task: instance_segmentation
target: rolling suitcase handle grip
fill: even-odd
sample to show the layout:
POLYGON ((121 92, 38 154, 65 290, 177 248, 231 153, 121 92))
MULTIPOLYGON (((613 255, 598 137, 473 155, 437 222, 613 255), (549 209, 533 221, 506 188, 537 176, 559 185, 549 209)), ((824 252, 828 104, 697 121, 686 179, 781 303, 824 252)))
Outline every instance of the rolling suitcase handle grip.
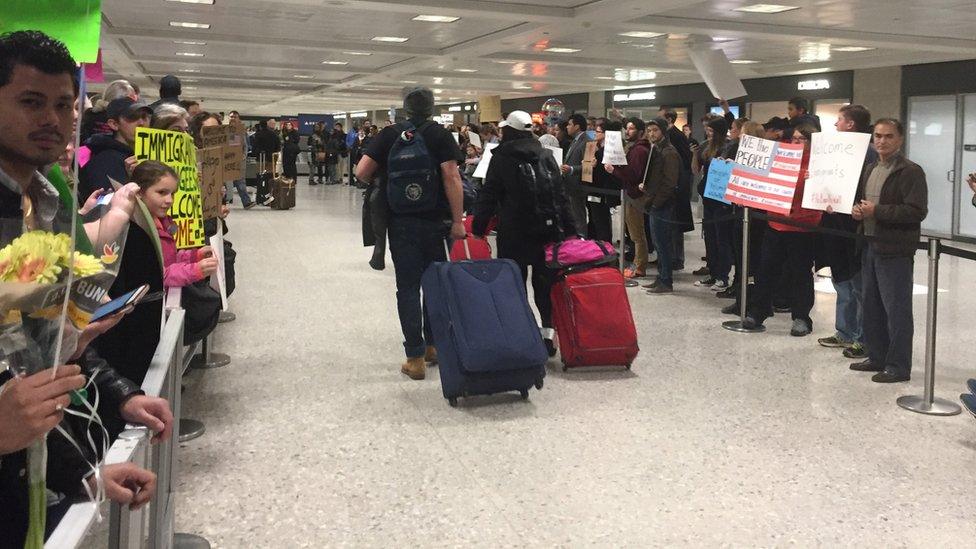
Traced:
MULTIPOLYGON (((466 260, 471 260, 471 255, 470 248, 466 237, 463 241, 463 245, 465 250, 466 256, 466 260)), ((449 239, 444 239, 443 241, 446 253, 446 261, 449 262, 451 261, 451 250, 447 243, 449 239)))

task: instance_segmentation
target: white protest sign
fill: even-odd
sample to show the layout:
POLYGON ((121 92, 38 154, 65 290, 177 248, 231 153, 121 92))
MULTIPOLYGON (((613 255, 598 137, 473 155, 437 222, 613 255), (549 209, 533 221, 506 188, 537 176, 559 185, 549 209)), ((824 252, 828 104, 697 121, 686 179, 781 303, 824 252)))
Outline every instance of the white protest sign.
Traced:
POLYGON ((853 132, 837 132, 828 134, 820 132, 812 134, 811 153, 808 169, 810 175, 805 184, 802 206, 808 209, 825 210, 830 206, 834 212, 851 214, 863 165, 870 139, 870 134, 853 132))
POLYGON ((689 54, 693 63, 713 95, 720 99, 728 100, 748 95, 742 83, 735 74, 733 67, 722 50, 715 50, 705 47, 692 48, 689 54))
POLYGON ((210 286, 220 294, 222 306, 221 309, 226 311, 228 307, 226 287, 226 280, 223 237, 219 229, 216 235, 210 237, 209 242, 213 252, 214 256, 218 261, 218 267, 215 273, 210 276, 210 286))
POLYGON ((544 146, 544 148, 549 149, 553 154, 555 158, 557 165, 562 166, 563 164, 563 150, 559 147, 548 146, 544 146))
POLYGON ((482 143, 479 134, 469 130, 468 134, 469 142, 473 145, 479 148, 483 148, 482 143))
POLYGON ((489 143, 487 147, 484 151, 480 161, 475 171, 471 176, 475 178, 484 178, 487 173, 492 156, 491 150, 497 146, 497 144, 489 143))
POLYGON ((605 133, 604 155, 603 160, 604 164, 616 165, 627 165, 627 160, 623 145, 623 133, 619 131, 609 131, 605 133))
POLYGON ((735 160, 736 163, 746 167, 758 170, 768 170, 775 148, 776 142, 748 135, 742 135, 740 141, 735 160))

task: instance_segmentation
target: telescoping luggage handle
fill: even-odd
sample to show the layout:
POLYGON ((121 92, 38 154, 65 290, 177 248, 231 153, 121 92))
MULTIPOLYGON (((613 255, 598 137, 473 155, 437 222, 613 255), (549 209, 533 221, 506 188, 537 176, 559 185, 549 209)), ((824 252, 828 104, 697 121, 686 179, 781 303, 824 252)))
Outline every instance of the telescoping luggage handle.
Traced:
MULTIPOLYGON (((463 241, 463 245, 465 250, 466 256, 466 260, 471 260, 472 256, 471 255, 470 248, 467 239, 467 234, 466 237, 463 241)), ((451 262, 451 250, 448 244, 448 240, 446 237, 443 241, 446 253, 446 262, 451 262)))

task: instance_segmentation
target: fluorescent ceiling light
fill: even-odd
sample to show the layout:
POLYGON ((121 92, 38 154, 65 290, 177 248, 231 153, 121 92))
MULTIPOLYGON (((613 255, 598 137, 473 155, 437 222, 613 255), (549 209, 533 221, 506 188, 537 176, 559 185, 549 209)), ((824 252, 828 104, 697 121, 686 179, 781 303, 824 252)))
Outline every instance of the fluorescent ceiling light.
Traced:
POLYGON ((409 40, 409 38, 402 37, 386 36, 377 36, 372 38, 372 41, 383 42, 401 43, 405 42, 409 40))
POLYGON ((751 13, 774 14, 799 9, 799 6, 795 6, 772 4, 754 4, 732 9, 735 11, 751 13))
POLYGON ((198 69, 179 69, 179 72, 188 73, 198 73, 201 71, 198 69))
POLYGON ((439 94, 443 92, 443 89, 435 89, 431 90, 434 94, 439 94))
POLYGON ((194 4, 203 4, 212 5, 214 4, 214 0, 168 0, 166 1, 194 4))
POLYGON ((831 51, 829 43, 817 42, 804 42, 799 45, 799 62, 804 63, 811 63, 831 60, 831 51))
POLYGON ((367 56, 371 56, 372 54, 373 53, 365 52, 346 51, 341 53, 348 55, 367 56))
POLYGON ((608 76, 599 76, 594 78, 604 80, 614 80, 614 77, 608 76))
POLYGON ((314 77, 310 75, 309 75, 294 75, 294 78, 301 79, 310 79, 314 77))
POLYGON ((677 40, 683 40, 689 38, 689 34, 683 33, 672 33, 668 34, 668 39, 677 40))
POLYGON ((433 78, 433 83, 436 84, 442 84, 443 82, 443 78, 441 77, 437 77, 433 78))
POLYGON ((618 34, 621 36, 636 38, 656 38, 662 36, 667 33, 658 32, 642 31, 630 31, 618 34))
POLYGON ((186 22, 176 21, 170 21, 169 25, 173 27, 189 28, 202 29, 210 29, 212 25, 205 23, 186 22))
POLYGON ((817 69, 811 69, 796 71, 792 74, 800 75, 809 74, 816 74, 830 72, 833 70, 830 68, 819 68, 817 69))
POLYGON ((198 88, 194 86, 182 86, 182 88, 180 89, 187 90, 194 90, 198 88))
POLYGON ((194 57, 204 57, 204 53, 186 52, 177 52, 176 54, 177 56, 194 57))
POLYGON ((475 69, 456 69, 456 72, 465 73, 472 73, 479 72, 475 69))
POLYGON ((838 47, 834 47, 832 51, 843 52, 860 52, 873 50, 877 49, 873 47, 857 46, 842 46, 838 47))
POLYGON ((728 61, 732 64, 758 64, 759 62, 760 61, 745 59, 737 59, 728 61))
POLYGON ((459 20, 460 17, 453 16, 431 15, 418 15, 412 19, 415 21, 430 22, 447 23, 451 23, 459 20))
POLYGON ((322 64, 329 65, 348 65, 348 62, 343 61, 339 61, 327 60, 328 61, 323 61, 322 64))
POLYGON ((419 83, 416 81, 404 80, 399 82, 406 84, 415 84, 419 83))
POLYGON ((173 42, 176 44, 189 45, 193 45, 202 46, 206 45, 206 42, 202 41, 184 40, 174 40, 173 42))
POLYGON ((181 79, 181 83, 196 83, 200 81, 196 79, 189 79, 183 78, 185 79, 181 79))
POLYGON ((716 42, 726 42, 735 40, 735 39, 731 37, 719 36, 714 36, 713 35, 712 40, 716 42))
POLYGON ((545 52, 556 53, 574 53, 579 52, 582 50, 573 48, 555 47, 549 47, 544 50, 545 52))
POLYGON ((633 69, 629 70, 623 69, 616 69, 613 79, 619 81, 625 82, 649 80, 655 79, 657 75, 655 72, 641 69, 633 69))

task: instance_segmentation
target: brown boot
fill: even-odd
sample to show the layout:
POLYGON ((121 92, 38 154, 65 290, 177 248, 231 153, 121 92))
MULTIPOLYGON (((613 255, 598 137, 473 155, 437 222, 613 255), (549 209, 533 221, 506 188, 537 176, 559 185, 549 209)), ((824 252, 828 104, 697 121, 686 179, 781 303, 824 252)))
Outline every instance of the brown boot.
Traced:
POLYGON ((415 380, 421 380, 425 379, 426 369, 426 364, 423 357, 416 357, 414 358, 410 358, 402 365, 401 370, 402 373, 415 380))
POLYGON ((436 364, 438 361, 438 356, 435 347, 431 346, 427 346, 425 355, 424 359, 426 363, 432 364, 436 364))

